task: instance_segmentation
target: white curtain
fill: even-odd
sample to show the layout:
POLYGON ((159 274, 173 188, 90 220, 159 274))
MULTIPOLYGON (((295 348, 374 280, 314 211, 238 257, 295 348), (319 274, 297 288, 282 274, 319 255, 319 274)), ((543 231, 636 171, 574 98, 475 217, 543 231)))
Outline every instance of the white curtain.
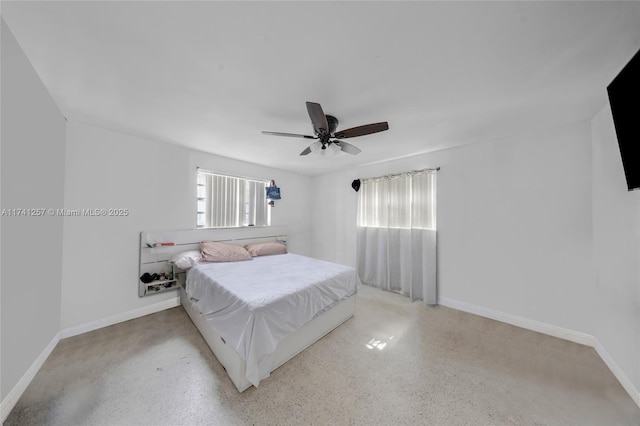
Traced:
POLYGON ((426 304, 436 304, 436 172, 429 170, 363 180, 359 194, 357 240, 358 262, 358 272, 363 283, 389 291, 395 291, 407 295, 413 300, 424 300, 426 304))

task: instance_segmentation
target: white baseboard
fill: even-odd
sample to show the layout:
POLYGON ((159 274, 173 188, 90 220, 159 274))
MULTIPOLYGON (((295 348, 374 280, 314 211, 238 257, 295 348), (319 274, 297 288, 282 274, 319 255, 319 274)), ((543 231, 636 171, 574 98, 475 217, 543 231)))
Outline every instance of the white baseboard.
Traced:
POLYGON ((0 404, 0 417, 2 424, 4 422, 22 395, 60 340, 60 333, 57 333, 37 358, 18 382, 0 404))
POLYGON ((640 392, 595 337, 587 334, 571 330, 499 311, 444 297, 438 297, 438 304, 466 312, 492 319, 537 332, 588 346, 593 347, 635 403, 640 407, 640 392))
POLYGON ((181 305, 180 304, 180 298, 177 296, 161 302, 91 322, 63 329, 55 335, 51 341, 26 372, 5 398, 0 404, 0 415, 1 421, 3 424, 8 415, 51 353, 61 339, 77 335, 150 314, 181 305))
POLYGON ((178 306, 180 305, 180 299, 178 295, 176 297, 151 305, 146 306, 133 310, 110 316, 109 317, 70 327, 60 330, 60 336, 61 339, 70 337, 81 334, 126 321, 178 306))
POLYGON ((640 408, 640 392, 629 379, 618 365, 596 338, 594 347, 596 351, 618 380, 623 387, 640 408))
POLYGON ((595 337, 588 334, 571 330, 515 315, 455 300, 444 297, 438 297, 438 303, 442 305, 502 322, 555 337, 570 341, 584 345, 593 347, 595 343, 595 337))

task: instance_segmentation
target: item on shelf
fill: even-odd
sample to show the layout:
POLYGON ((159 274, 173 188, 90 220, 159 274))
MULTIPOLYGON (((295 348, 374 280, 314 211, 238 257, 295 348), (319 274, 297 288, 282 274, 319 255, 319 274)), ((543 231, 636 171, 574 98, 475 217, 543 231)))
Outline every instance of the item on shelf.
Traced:
POLYGON ((141 281, 146 284, 152 282, 154 279, 152 275, 146 272, 140 277, 140 279, 141 281))

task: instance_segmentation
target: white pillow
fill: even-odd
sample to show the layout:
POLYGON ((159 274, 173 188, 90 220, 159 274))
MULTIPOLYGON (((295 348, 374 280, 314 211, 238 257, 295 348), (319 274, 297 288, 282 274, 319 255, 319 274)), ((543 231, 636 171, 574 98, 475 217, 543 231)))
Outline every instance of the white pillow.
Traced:
POLYGON ((186 270, 192 267, 198 263, 201 259, 201 252, 198 250, 192 250, 175 254, 169 261, 178 267, 178 268, 186 270))

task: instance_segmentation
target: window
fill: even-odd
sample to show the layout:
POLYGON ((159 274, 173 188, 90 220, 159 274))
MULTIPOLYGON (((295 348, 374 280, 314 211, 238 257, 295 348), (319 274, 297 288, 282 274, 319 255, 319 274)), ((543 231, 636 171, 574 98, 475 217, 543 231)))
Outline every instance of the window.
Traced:
POLYGON ((270 210, 265 195, 265 188, 270 182, 224 175, 198 170, 197 175, 197 228, 233 227, 252 226, 270 226, 270 210))
POLYGON ((359 201, 358 226, 363 227, 382 227, 411 229, 436 229, 436 174, 429 170, 424 171, 407 173, 364 180, 359 193, 359 201))

